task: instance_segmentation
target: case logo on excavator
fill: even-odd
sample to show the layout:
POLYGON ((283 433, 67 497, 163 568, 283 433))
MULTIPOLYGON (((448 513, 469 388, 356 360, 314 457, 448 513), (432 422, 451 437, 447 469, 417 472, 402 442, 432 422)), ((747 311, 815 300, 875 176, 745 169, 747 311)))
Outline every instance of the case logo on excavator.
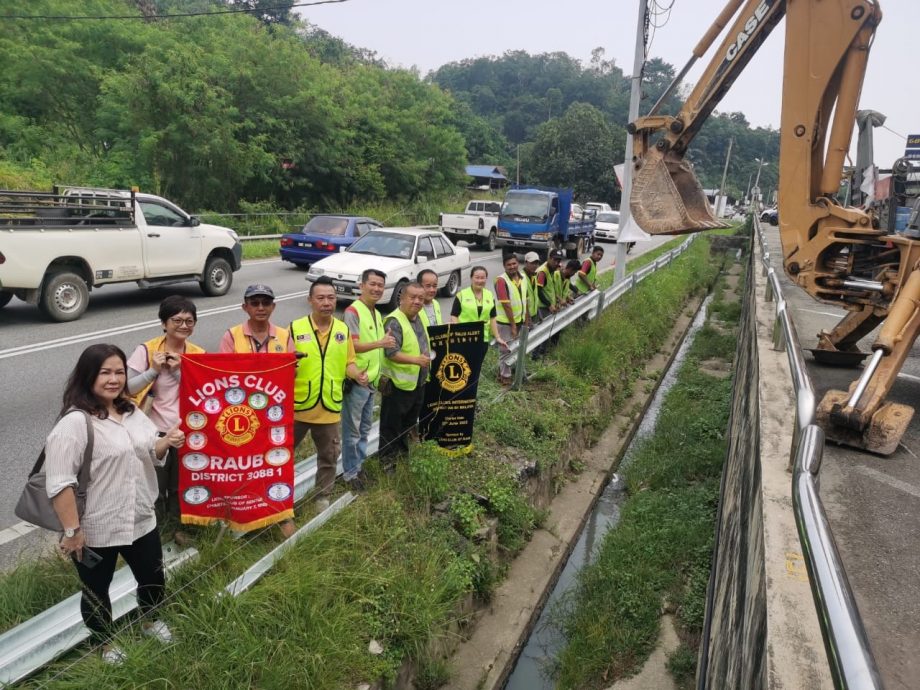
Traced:
POLYGON ((738 54, 760 25, 761 21, 768 12, 771 4, 770 0, 762 0, 753 13, 745 22, 743 30, 739 32, 734 42, 728 48, 726 52, 726 63, 731 62, 738 54))

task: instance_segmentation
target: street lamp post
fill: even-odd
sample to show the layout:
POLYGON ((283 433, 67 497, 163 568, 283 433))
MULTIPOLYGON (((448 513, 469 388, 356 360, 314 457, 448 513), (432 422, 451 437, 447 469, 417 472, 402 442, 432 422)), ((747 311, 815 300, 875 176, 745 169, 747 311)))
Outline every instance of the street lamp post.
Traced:
POLYGON ((768 165, 768 162, 764 160, 759 158, 754 158, 758 163, 758 167, 753 187, 751 191, 752 195, 752 202, 755 195, 759 200, 761 199, 759 185, 759 181, 762 169, 764 166, 768 165))

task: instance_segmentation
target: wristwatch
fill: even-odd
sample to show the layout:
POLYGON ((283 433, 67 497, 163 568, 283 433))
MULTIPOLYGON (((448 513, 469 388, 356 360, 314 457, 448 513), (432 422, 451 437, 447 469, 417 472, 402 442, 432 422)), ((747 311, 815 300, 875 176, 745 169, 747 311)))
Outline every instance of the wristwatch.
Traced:
POLYGON ((70 538, 74 537, 76 533, 81 529, 79 525, 74 528, 64 528, 64 534, 65 538, 70 538))

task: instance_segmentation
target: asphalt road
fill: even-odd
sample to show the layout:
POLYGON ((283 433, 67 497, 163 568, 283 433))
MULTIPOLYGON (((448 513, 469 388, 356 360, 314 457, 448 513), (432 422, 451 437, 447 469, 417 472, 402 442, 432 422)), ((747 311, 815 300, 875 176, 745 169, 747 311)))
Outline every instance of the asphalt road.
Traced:
MULTIPOLYGON (((277 297, 273 321, 283 326, 307 313, 305 271, 278 259, 247 261, 235 275, 231 291, 223 297, 205 297, 194 283, 142 291, 133 284, 107 286, 91 293, 89 308, 80 320, 70 323, 49 323, 37 308, 15 299, 0 311, 0 379, 3 383, 5 407, 0 424, 0 446, 3 450, 0 489, 0 552, 13 535, 3 530, 19 522, 12 511, 28 471, 36 458, 60 408, 60 398, 66 378, 79 354, 90 344, 104 342, 116 344, 129 354, 139 344, 162 332, 157 317, 158 302, 170 294, 184 294, 196 302, 199 320, 191 340, 209 350, 216 350, 224 331, 246 318, 240 306, 244 289, 249 284, 264 283, 273 287, 277 297)), ((502 271, 499 251, 488 253, 471 247, 471 262, 486 265, 491 277, 502 271)), ((661 244, 669 237, 637 244, 631 255, 632 259, 661 244)), ((615 245, 610 244, 601 268, 610 268, 615 252, 615 245)), ((441 299, 442 309, 449 312, 452 299, 441 299)), ((463 286, 469 285, 469 275, 464 271, 463 286)))

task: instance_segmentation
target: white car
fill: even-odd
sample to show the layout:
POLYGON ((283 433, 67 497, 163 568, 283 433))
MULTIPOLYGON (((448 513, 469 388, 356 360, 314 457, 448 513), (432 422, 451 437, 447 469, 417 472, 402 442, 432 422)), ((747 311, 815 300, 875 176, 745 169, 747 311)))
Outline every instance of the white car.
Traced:
POLYGON ((586 209, 593 209, 598 212, 596 213, 611 212, 614 210, 608 203, 604 202, 588 202, 584 205, 586 209))
POLYGON ((595 241, 609 241, 616 242, 618 238, 620 217, 618 211, 607 211, 598 213, 595 222, 595 231, 594 235, 595 241))
POLYGON ((311 282, 324 275, 332 278, 339 299, 352 301, 358 298, 360 277, 364 270, 371 268, 379 269, 386 274, 385 291, 379 303, 389 303, 395 309, 404 285, 416 279, 418 272, 426 268, 437 272, 441 296, 453 297, 460 288, 463 270, 471 264, 468 248, 454 246, 443 233, 437 230, 414 228, 384 228, 370 231, 350 245, 347 250, 334 254, 311 265, 306 278, 311 282))

